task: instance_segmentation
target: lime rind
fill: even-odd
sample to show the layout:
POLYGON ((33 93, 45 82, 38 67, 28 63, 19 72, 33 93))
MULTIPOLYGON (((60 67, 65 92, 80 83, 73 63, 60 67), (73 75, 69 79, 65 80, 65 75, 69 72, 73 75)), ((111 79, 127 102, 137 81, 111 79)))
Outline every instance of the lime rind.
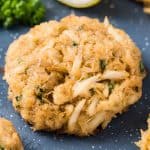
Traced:
POLYGON ((91 7, 99 3, 101 0, 57 0, 60 2, 68 6, 75 8, 86 8, 91 7))

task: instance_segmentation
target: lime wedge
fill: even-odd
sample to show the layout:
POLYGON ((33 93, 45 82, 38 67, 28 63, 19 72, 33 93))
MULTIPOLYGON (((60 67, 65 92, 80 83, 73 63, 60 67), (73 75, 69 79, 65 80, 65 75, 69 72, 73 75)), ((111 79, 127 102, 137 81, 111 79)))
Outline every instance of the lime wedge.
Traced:
POLYGON ((68 6, 75 8, 85 8, 93 6, 100 2, 102 0, 57 0, 60 2, 68 6))

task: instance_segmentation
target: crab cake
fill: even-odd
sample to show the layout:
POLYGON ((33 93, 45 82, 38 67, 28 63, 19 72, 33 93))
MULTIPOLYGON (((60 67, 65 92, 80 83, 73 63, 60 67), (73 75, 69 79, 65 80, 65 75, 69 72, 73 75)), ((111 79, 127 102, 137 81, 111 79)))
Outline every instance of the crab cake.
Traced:
POLYGON ((141 149, 139 150, 150 150, 150 114, 149 117, 147 121, 148 125, 148 129, 145 131, 141 131, 141 140, 135 144, 141 149))
POLYGON ((23 146, 19 136, 16 131, 12 123, 9 121, 3 118, 0 118, 0 150, 23 150, 23 146))
POLYGON ((125 32, 112 26, 107 19, 102 23, 97 20, 86 17, 80 17, 71 15, 62 19, 60 22, 54 21, 46 22, 34 27, 26 34, 21 36, 11 44, 6 55, 5 78, 9 86, 8 96, 12 101, 14 107, 26 121, 32 124, 34 130, 49 130, 47 131, 58 130, 61 132, 83 136, 91 135, 99 126, 105 128, 107 125, 116 114, 121 113, 129 106, 135 103, 141 97, 142 91, 142 81, 145 75, 144 68, 141 59, 141 54, 139 50, 133 42, 125 32))

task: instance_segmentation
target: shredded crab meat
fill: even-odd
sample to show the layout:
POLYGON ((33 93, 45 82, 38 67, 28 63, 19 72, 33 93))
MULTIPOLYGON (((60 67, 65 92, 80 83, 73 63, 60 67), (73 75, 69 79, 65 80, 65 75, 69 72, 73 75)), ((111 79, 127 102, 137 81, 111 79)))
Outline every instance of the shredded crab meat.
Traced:
POLYGON ((49 40, 49 43, 44 46, 44 47, 40 50, 41 56, 43 52, 47 51, 52 48, 53 48, 53 47, 55 43, 52 39, 50 42, 49 40))
POLYGON ((106 26, 110 25, 108 17, 106 16, 104 19, 104 25, 106 26))
POLYGON ((67 105, 65 108, 66 110, 66 113, 70 116, 73 111, 74 108, 73 105, 69 104, 71 105, 67 105))
POLYGON ((106 112, 98 112, 90 122, 88 122, 88 126, 87 127, 88 131, 93 131, 95 129, 104 121, 105 117, 107 114, 106 112))
POLYGON ((25 72, 25 69, 26 67, 22 65, 20 66, 19 66, 13 69, 12 72, 14 74, 19 74, 25 72))
POLYGON ((87 99, 84 99, 79 102, 78 103, 75 108, 70 118, 68 123, 68 127, 70 131, 73 131, 76 123, 81 112, 85 104, 86 100, 87 99))
POLYGON ((70 101, 72 98, 72 89, 71 91, 72 85, 72 81, 69 81, 63 84, 61 84, 55 87, 53 94, 53 99, 55 104, 60 105, 70 101))
POLYGON ((94 115, 96 111, 96 107, 99 100, 97 100, 99 99, 95 97, 94 100, 93 98, 91 103, 88 107, 87 112, 89 116, 90 116, 94 115))
POLYGON ((105 85, 105 87, 103 91, 104 96, 107 97, 109 96, 109 89, 108 85, 105 85))
POLYGON ((117 80, 121 80, 126 78, 130 75, 125 71, 118 71, 109 70, 105 71, 102 77, 104 79, 117 80))
POLYGON ((70 40, 71 38, 73 42, 74 41, 78 42, 78 36, 71 30, 66 30, 62 33, 64 34, 70 38, 70 40))
POLYGON ((82 62, 82 54, 80 49, 77 55, 76 55, 74 60, 72 68, 71 73, 73 76, 78 76, 79 74, 80 69, 82 62))
POLYGON ((100 75, 96 75, 96 76, 91 77, 81 81, 76 82, 74 86, 73 87, 73 97, 75 97, 79 95, 88 95, 89 93, 89 91, 97 81, 101 80, 99 79, 100 75))
POLYGON ((120 36, 120 34, 116 31, 118 30, 114 29, 114 28, 111 24, 108 28, 108 33, 112 35, 113 36, 115 40, 119 42, 123 40, 122 36, 120 36))

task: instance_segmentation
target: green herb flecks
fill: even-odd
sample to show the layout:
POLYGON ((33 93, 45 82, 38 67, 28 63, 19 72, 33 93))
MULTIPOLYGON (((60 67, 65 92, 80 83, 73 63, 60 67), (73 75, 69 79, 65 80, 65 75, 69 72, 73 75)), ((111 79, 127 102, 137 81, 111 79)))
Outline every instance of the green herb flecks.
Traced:
POLYGON ((21 108, 19 104, 18 103, 15 107, 17 108, 15 109, 20 109, 21 108))
POLYGON ((38 86, 35 91, 35 92, 37 99, 41 101, 42 102, 43 102, 43 98, 45 91, 46 90, 38 86))
POLYGON ((15 98, 17 102, 18 100, 18 102, 22 100, 22 95, 17 96, 15 98))
POLYGON ((143 73, 145 72, 145 68, 143 62, 141 60, 139 64, 140 72, 143 73))
POLYGON ((108 84, 109 94, 111 94, 113 89, 114 89, 115 85, 116 84, 112 81, 111 80, 108 84))
POLYGON ((29 67, 26 67, 24 71, 24 72, 27 76, 28 72, 29 67))
POLYGON ((102 59, 99 60, 99 65, 102 72, 105 70, 106 66, 106 60, 102 59))
POLYGON ((78 46, 78 43, 74 41, 72 43, 73 48, 74 47, 78 46))

